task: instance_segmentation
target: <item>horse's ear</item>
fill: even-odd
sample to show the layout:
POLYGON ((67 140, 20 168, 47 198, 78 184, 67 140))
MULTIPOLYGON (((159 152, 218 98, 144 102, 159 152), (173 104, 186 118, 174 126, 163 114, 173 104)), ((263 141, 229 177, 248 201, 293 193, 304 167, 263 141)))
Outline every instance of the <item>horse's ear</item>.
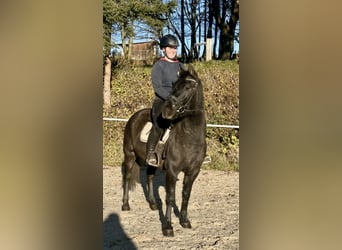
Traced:
POLYGON ((198 77, 197 73, 191 63, 188 67, 188 70, 191 75, 197 78, 198 78, 198 77))

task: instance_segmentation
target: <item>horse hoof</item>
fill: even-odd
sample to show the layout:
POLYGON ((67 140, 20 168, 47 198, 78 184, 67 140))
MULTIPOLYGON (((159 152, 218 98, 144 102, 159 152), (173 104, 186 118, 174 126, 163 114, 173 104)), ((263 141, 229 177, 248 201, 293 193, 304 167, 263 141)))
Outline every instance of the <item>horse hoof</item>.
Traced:
POLYGON ((158 208, 157 204, 153 203, 150 203, 150 209, 153 210, 158 210, 158 208))
POLYGON ((130 206, 128 204, 126 205, 122 205, 122 211, 129 211, 130 210, 130 206))
POLYGON ((183 228, 192 228, 190 221, 185 221, 187 222, 182 222, 180 223, 183 228))
POLYGON ((172 228, 170 229, 163 229, 163 235, 167 237, 174 237, 174 233, 172 228))

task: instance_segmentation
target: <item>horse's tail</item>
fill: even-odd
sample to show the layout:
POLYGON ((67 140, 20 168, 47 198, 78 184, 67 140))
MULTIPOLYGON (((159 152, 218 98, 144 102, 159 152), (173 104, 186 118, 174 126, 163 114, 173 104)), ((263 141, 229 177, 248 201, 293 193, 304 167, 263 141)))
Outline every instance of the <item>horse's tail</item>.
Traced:
POLYGON ((124 185, 128 185, 125 187, 128 187, 128 190, 133 191, 135 190, 136 184, 138 182, 140 182, 140 168, 138 164, 134 161, 130 163, 133 163, 128 165, 127 163, 123 162, 122 166, 123 186, 124 188, 124 185))
POLYGON ((129 185, 128 183, 129 190, 133 191, 135 189, 137 181, 138 182, 140 182, 140 168, 139 166, 135 161, 132 167, 131 176, 132 177, 128 179, 129 181, 129 185))
POLYGON ((125 127, 123 145, 124 161, 123 165, 124 173, 124 180, 123 184, 130 190, 134 190, 136 182, 140 182, 140 165, 142 165, 141 159, 145 159, 144 153, 146 150, 146 145, 138 141, 136 141, 140 132, 142 128, 149 119, 150 115, 150 109, 142 109, 134 114, 128 121, 125 127))

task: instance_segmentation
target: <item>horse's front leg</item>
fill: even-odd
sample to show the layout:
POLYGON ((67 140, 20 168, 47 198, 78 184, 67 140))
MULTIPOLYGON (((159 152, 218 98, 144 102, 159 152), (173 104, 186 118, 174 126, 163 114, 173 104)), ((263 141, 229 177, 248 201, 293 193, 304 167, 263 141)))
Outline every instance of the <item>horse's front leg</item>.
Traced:
POLYGON ((156 168, 151 166, 148 166, 147 168, 148 186, 148 200, 151 210, 157 210, 158 208, 157 203, 155 199, 154 192, 153 183, 156 171, 156 168))
POLYGON ((166 236, 174 236, 174 234, 171 219, 171 215, 172 209, 175 203, 175 189, 176 185, 177 177, 167 172, 166 177, 166 209, 165 220, 165 224, 163 227, 163 235, 166 236))
POLYGON ((189 198, 190 198, 192 188, 194 181, 198 175, 199 173, 199 169, 190 175, 184 175, 183 185, 182 198, 182 202, 180 214, 180 223, 182 227, 187 228, 191 228, 191 224, 188 218, 187 214, 189 198))

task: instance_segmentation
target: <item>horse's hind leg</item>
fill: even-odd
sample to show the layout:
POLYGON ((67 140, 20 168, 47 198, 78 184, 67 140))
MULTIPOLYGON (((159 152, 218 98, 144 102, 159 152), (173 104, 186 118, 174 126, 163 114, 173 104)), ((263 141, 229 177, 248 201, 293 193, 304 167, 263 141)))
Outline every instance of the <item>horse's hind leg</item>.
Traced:
POLYGON ((129 197, 129 182, 128 180, 129 172, 132 169, 128 168, 127 164, 123 163, 123 197, 122 201, 123 203, 122 207, 122 211, 126 211, 130 210, 129 201, 128 203, 129 197))
POLYGON ((125 159, 123 163, 123 200, 122 211, 125 211, 130 210, 129 201, 129 190, 133 190, 135 187, 136 181, 138 181, 139 177, 139 166, 136 164, 135 159, 136 159, 134 153, 129 154, 125 153, 125 159))
POLYGON ((156 170, 156 168, 151 166, 148 166, 147 168, 148 186, 148 201, 151 209, 153 210, 157 210, 158 208, 155 198, 153 190, 154 190, 153 185, 153 181, 155 176, 156 170))
POLYGON ((188 205, 189 200, 192 188, 194 181, 197 177, 199 173, 199 169, 189 175, 184 175, 183 185, 182 198, 182 202, 180 214, 180 223, 182 227, 187 228, 191 228, 191 224, 189 220, 187 215, 188 205))

